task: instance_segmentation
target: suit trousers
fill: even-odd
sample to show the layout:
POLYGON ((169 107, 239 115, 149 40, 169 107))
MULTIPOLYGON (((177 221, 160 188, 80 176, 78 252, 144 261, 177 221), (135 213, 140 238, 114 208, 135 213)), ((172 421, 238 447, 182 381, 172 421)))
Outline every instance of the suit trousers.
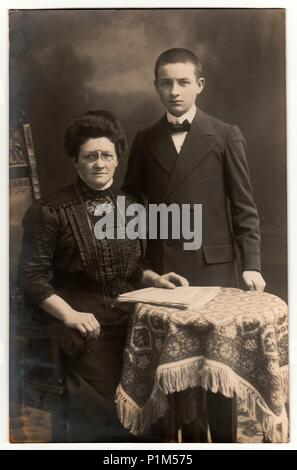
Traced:
POLYGON ((200 387, 195 388, 196 402, 196 411, 195 418, 188 423, 180 426, 178 418, 179 410, 187 399, 187 394, 192 393, 193 390, 177 393, 170 401, 171 414, 171 426, 168 427, 168 419, 167 422, 167 439, 173 441, 178 441, 178 428, 181 428, 181 436, 182 442, 191 443, 196 442, 205 443, 210 441, 214 443, 233 443, 237 442, 237 400, 235 394, 233 398, 228 398, 219 393, 215 393, 205 390, 200 387), (172 422, 175 419, 174 425, 172 422))

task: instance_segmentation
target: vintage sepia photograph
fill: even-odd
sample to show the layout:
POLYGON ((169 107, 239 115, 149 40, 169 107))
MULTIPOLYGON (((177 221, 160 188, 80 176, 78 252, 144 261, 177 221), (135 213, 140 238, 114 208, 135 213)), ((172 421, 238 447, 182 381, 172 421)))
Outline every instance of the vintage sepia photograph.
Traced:
POLYGON ((288 332, 286 34, 286 10, 281 8, 190 8, 98 9, 10 9, 9 13, 9 438, 11 443, 182 443, 290 443, 288 332))

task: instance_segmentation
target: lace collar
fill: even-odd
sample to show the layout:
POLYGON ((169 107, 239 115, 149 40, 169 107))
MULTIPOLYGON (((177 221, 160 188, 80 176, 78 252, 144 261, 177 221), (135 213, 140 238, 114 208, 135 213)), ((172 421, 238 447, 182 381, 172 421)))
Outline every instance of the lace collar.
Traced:
POLYGON ((95 200, 109 198, 113 199, 112 198, 113 193, 112 189, 112 186, 106 189, 100 190, 95 190, 90 187, 79 177, 78 178, 76 184, 76 186, 81 196, 85 201, 88 200, 95 200))

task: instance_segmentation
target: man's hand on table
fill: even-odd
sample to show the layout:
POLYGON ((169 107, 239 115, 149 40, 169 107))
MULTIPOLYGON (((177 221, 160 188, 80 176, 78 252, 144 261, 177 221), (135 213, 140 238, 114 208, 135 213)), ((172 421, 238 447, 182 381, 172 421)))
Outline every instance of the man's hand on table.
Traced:
POLYGON ((266 283, 262 276, 260 272, 248 270, 243 272, 242 275, 243 280, 245 284, 249 290, 259 291, 263 292, 265 288, 266 284, 266 283))

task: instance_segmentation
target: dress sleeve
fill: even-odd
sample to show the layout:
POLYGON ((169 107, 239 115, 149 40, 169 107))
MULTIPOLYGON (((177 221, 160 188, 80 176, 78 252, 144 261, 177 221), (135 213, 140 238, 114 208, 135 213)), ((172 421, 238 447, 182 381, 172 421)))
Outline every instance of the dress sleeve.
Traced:
POLYGON ((137 265, 133 273, 132 280, 137 282, 141 282, 143 276, 143 272, 146 270, 151 269, 150 265, 146 259, 147 258, 142 257, 138 259, 137 265))
POLYGON ((133 254, 135 255, 136 252, 135 265, 134 269, 130 280, 131 280, 135 287, 136 288, 141 288, 143 287, 142 282, 143 272, 148 269, 152 269, 147 258, 145 256, 146 247, 145 246, 144 240, 141 239, 137 241, 136 249, 133 254))
POLYGON ((56 209, 41 201, 35 201, 27 212, 23 220, 23 230, 24 230, 21 254, 20 263, 20 276, 21 282, 25 295, 32 301, 38 305, 55 292, 50 281, 52 273, 53 258, 57 242, 59 227, 59 217, 56 209))

